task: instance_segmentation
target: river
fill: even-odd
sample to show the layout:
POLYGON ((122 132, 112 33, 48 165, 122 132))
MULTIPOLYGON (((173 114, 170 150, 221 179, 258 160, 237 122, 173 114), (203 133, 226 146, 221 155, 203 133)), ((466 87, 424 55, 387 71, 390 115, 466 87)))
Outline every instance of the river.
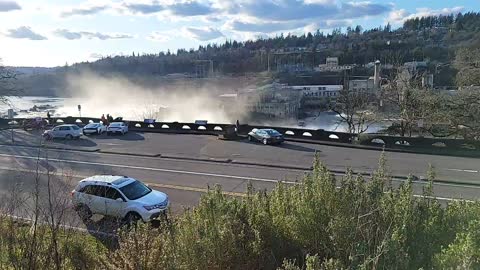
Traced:
MULTIPOLYGON (((46 117, 47 111, 54 117, 64 117, 68 116, 79 117, 79 116, 100 118, 102 114, 110 114, 114 117, 120 116, 125 119, 134 120, 140 120, 153 117, 147 112, 164 106, 152 103, 138 104, 126 101, 112 101, 96 99, 76 98, 40 97, 9 97, 9 104, 0 103, 0 117, 6 117, 8 109, 12 108, 16 114, 14 118, 37 117, 46 117), (81 105, 81 111, 78 110, 78 105, 81 105)), ((346 124, 341 122, 339 116, 331 113, 321 113, 316 116, 307 118, 303 122, 301 128, 314 129, 322 129, 330 131, 335 131, 344 132, 348 130, 346 124)), ((196 120, 207 120, 211 122, 223 122, 212 118, 223 113, 219 111, 217 115, 210 110, 209 112, 198 112, 186 115, 179 112, 173 112, 170 117, 162 119, 157 119, 169 122, 176 121, 193 122, 196 120)), ((275 120, 271 121, 263 121, 259 124, 265 125, 280 126, 299 128, 300 121, 292 121, 275 120)), ((368 128, 368 132, 376 132, 384 127, 384 124, 375 124, 368 128)))

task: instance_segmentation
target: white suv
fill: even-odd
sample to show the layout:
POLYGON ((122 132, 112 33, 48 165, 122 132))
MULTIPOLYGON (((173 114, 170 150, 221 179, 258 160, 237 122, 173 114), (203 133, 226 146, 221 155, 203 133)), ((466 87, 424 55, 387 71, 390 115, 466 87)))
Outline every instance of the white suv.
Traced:
POLYGON ((169 201, 168 197, 165 193, 153 190, 146 185, 139 181, 125 176, 112 176, 100 175, 90 177, 80 181, 75 189, 71 192, 73 205, 78 214, 83 220, 87 220, 94 214, 98 214, 115 217, 123 219, 128 223, 140 220, 147 222, 152 220, 158 218, 165 213, 169 205, 169 201))
POLYGON ((76 125, 68 124, 63 124, 65 125, 61 125, 57 126, 50 130, 46 130, 43 135, 46 139, 64 138, 65 139, 79 139, 82 135, 82 129, 76 125))

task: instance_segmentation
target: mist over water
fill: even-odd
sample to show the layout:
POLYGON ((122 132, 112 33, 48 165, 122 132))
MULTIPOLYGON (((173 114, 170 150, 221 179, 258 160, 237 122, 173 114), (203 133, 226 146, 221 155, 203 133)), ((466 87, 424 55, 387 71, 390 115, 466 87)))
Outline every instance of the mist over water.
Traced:
MULTIPOLYGON (((199 83, 200 80, 178 80, 163 84, 160 77, 157 82, 143 83, 137 83, 128 78, 117 76, 102 76, 88 72, 67 77, 67 87, 58 96, 67 96, 70 98, 25 97, 11 97, 11 107, 0 103, 0 116, 6 114, 8 108, 12 108, 19 114, 15 117, 46 117, 47 110, 54 116, 61 117, 71 116, 76 117, 80 116, 99 118, 103 115, 111 114, 114 118, 122 117, 126 120, 135 120, 154 119, 166 122, 193 122, 197 120, 206 120, 211 123, 234 123, 238 118, 242 124, 248 124, 283 127, 314 129, 321 129, 332 131, 346 132, 348 128, 346 124, 341 122, 339 116, 331 113, 323 112, 302 120, 303 126, 299 125, 299 119, 254 119, 247 117, 248 113, 245 105, 238 101, 224 108, 218 96, 225 93, 232 93, 242 84, 233 79, 210 83, 199 83), (46 106, 51 106, 51 109, 36 111, 29 110, 34 106, 46 106), (81 105, 81 112, 78 111, 77 105, 81 105), (233 111, 230 107, 236 107, 233 111)), ((383 122, 370 126, 368 132, 376 132, 386 126, 383 122)))
POLYGON ((103 114, 109 114, 113 116, 131 120, 155 119, 162 121, 194 122, 196 120, 206 120, 217 123, 231 123, 232 121, 222 109, 216 96, 216 92, 201 87, 195 88, 190 85, 178 83, 173 85, 153 87, 141 86, 123 77, 104 77, 90 73, 85 73, 80 75, 72 75, 67 78, 68 86, 66 90, 71 99, 67 99, 63 107, 58 109, 56 114, 78 116, 77 104, 82 106, 82 116, 93 117, 99 117, 103 114))

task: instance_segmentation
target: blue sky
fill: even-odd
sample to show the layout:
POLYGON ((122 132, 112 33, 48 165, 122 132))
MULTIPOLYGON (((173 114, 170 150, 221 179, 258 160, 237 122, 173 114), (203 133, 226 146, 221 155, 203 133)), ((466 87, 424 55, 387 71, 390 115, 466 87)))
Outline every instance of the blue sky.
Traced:
POLYGON ((300 34, 318 29, 327 32, 334 28, 361 25, 366 29, 390 23, 394 26, 400 26, 404 19, 419 16, 446 14, 473 11, 480 11, 480 0, 400 0, 384 1, 374 0, 366 1, 344 0, 0 0, 0 57, 4 65, 25 66, 54 66, 83 61, 92 61, 100 57, 109 55, 132 54, 132 52, 153 53, 181 48, 196 48, 200 45, 214 42, 221 43, 227 39, 246 40, 261 36, 274 36, 282 32, 300 34))

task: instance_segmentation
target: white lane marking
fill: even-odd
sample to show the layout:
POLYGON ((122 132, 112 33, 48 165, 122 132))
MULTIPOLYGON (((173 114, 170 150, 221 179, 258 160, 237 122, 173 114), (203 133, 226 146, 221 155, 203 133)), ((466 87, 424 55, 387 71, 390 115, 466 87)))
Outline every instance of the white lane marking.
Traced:
MULTIPOLYGON (((124 157, 127 157, 139 159, 161 160, 165 160, 173 162, 194 163, 211 164, 211 161, 199 160, 195 160, 173 159, 168 157, 164 157, 134 156, 127 156, 119 154, 111 153, 86 151, 81 151, 74 149, 60 149, 44 148, 40 148, 43 150, 47 150, 53 153, 54 152, 79 153, 85 154, 92 155, 97 155, 116 156, 120 155, 124 157)), ((250 165, 235 163, 217 163, 217 165, 228 164, 228 166, 241 167, 259 167, 255 165, 250 165)), ((306 171, 301 169, 297 169, 275 168, 263 167, 261 168, 267 170, 267 169, 276 171, 280 170, 285 171, 298 171, 302 172, 306 171)), ((33 146, 13 146, 19 148, 39 149, 39 147, 33 146)), ((0 147, 12 147, 12 145, 0 145, 0 147)))
MULTIPOLYGON (((288 184, 296 184, 299 182, 289 181, 281 181, 274 179, 258 178, 254 177, 242 176, 220 174, 216 174, 199 172, 179 170, 156 168, 146 167, 126 165, 93 162, 81 161, 58 159, 49 158, 48 161, 90 165, 105 166, 112 167, 154 171, 184 174, 205 176, 221 178, 225 178, 245 180, 250 180, 262 182, 266 182, 275 183, 282 182, 288 184)), ((468 188, 480 189, 480 186, 467 185, 463 184, 454 184, 434 182, 434 185, 441 186, 459 187, 468 188)), ((0 156, 20 158, 34 160, 38 159, 38 157, 16 155, 0 154, 0 156)), ((425 184, 428 182, 422 181, 412 181, 413 183, 420 184, 425 184)), ((40 160, 48 160, 45 158, 40 158, 40 160)), ((406 182, 406 180, 396 180, 401 181, 406 182)), ((344 175, 342 174, 336 174, 339 175, 344 175)))
MULTIPOLYGON (((144 170, 158 171, 175 173, 207 176, 238 179, 245 180, 251 180, 265 182, 271 182, 276 183, 281 182, 277 180, 258 178, 237 176, 205 173, 186 171, 165 169, 144 167, 124 165, 112 164, 100 163, 94 162, 76 161, 70 160, 52 159, 48 159, 49 161, 71 163, 92 165, 107 166, 125 168, 144 170)), ((424 197, 432 199, 436 199, 446 201, 458 201, 475 202, 471 200, 466 200, 457 198, 437 197, 414 194, 413 196, 419 198, 424 197)), ((34 160, 38 159, 41 160, 46 160, 46 158, 41 158, 28 156, 14 155, 0 154, 0 156, 20 158, 34 160)), ((287 181, 280 181, 288 184, 297 184, 297 182, 287 181)), ((470 188, 480 188, 473 186, 467 186, 470 188)), ((463 185, 454 185, 450 185, 457 187, 463 185)), ((336 189, 341 188, 340 186, 336 189)), ((443 185, 448 185, 447 183, 443 185)))
MULTIPOLYGON (((457 187, 471 188, 480 189, 480 186, 476 186, 465 184, 454 184, 438 182, 434 181, 434 185, 438 186, 457 187)), ((307 171, 299 169, 272 168, 264 167, 264 169, 288 171, 310 172, 311 170, 307 171)), ((156 157, 141 156, 136 158, 156 160, 163 160, 176 161, 178 160, 166 158, 156 157)), ((70 153, 79 151, 75 149, 49 149, 50 151, 55 152, 66 152, 70 153)), ((480 173, 480 171, 473 170, 451 169, 446 168, 445 170, 460 172, 476 173, 480 173)), ((85 154, 98 155, 114 155, 116 154, 97 152, 81 152, 85 154)), ((182 160, 179 162, 200 163, 209 163, 208 161, 190 160, 182 160)), ((226 163, 230 166, 241 167, 250 167, 255 165, 236 164, 226 163)), ((391 181, 402 182, 406 182, 408 180, 393 176, 391 181)), ((429 182, 425 181, 412 180, 412 183, 421 185, 425 185, 429 182)), ((35 146, 14 146, 20 148, 34 148, 39 149, 35 146)), ((344 176, 346 173, 333 173, 337 176, 344 176)), ((12 147, 12 145, 0 145, 0 147, 12 147)), ((253 180, 262 181, 255 178, 247 177, 248 179, 253 180)), ((266 179, 272 182, 278 182, 278 180, 266 179)), ((293 184, 297 182, 289 182, 281 181, 287 183, 293 184)), ((366 172, 354 172, 354 174, 364 173, 366 172)), ((100 164, 106 166, 110 166, 112 165, 106 164, 100 164)), ((245 177, 238 177, 242 179, 245 179, 245 177)))
MULTIPOLYGON (((194 175, 207 176, 221 178, 227 178, 245 180, 250 180, 264 182, 276 183, 280 181, 275 179, 256 178, 254 177, 240 176, 217 174, 207 173, 188 171, 168 169, 146 167, 116 164, 91 162, 60 159, 48 158, 49 161, 91 165, 103 166, 134 169, 154 171, 167 172, 173 173, 194 175)), ((480 189, 480 186, 476 186, 463 184, 454 184, 438 182, 434 182, 434 185, 438 186, 457 187, 480 189)), ((39 157, 4 154, 0 154, 0 156, 20 158, 27 159, 35 160, 39 157)), ((428 183, 425 181, 412 181, 413 183, 423 185, 428 183)), ((408 180, 402 179, 397 179, 393 178, 392 180, 401 182, 405 182, 408 180)), ((295 184, 298 182, 288 181, 281 181, 281 182, 289 184, 295 184)), ((342 173, 337 173, 334 175, 341 176, 346 175, 342 173)), ((47 160, 44 158, 40 158, 40 160, 47 160)))
MULTIPOLYGON (((459 183, 457 184, 446 183, 434 181, 434 183, 433 181, 434 186, 439 186, 456 187, 471 188, 476 189, 480 189, 480 186, 478 186, 466 184, 459 183)), ((429 181, 425 180, 413 180, 412 183, 420 185, 427 185, 429 181)), ((408 180, 401 178, 393 176, 392 177, 392 181, 401 182, 408 182, 408 180)), ((344 176, 347 174, 343 173, 335 173, 336 176, 344 176)), ((356 175, 356 172, 354 172, 354 175, 356 175)))
POLYGON ((427 196, 415 194, 412 196, 418 198, 422 198, 424 197, 430 199, 435 199, 439 200, 455 202, 458 201, 463 201, 468 203, 472 203, 476 201, 463 199, 457 198, 451 198, 441 197, 431 196, 427 196))
POLYGON ((461 172, 474 173, 478 173, 480 172, 476 170, 462 169, 452 169, 448 168, 445 170, 454 171, 461 172))
MULTIPOLYGON (((140 170, 144 170, 165 172, 183 174, 206 176, 221 178, 227 178, 245 180, 251 180, 265 182, 269 182, 276 183, 280 181, 271 179, 242 176, 207 173, 178 170, 167 169, 146 167, 114 164, 93 162, 80 161, 49 158, 48 159, 29 156, 13 155, 4 154, 0 154, 0 156, 34 160, 46 160, 54 162, 60 162, 77 164, 81 164, 92 165, 113 167, 135 169, 140 170)), ((295 184, 295 182, 283 181, 282 182, 290 184, 295 184)))

